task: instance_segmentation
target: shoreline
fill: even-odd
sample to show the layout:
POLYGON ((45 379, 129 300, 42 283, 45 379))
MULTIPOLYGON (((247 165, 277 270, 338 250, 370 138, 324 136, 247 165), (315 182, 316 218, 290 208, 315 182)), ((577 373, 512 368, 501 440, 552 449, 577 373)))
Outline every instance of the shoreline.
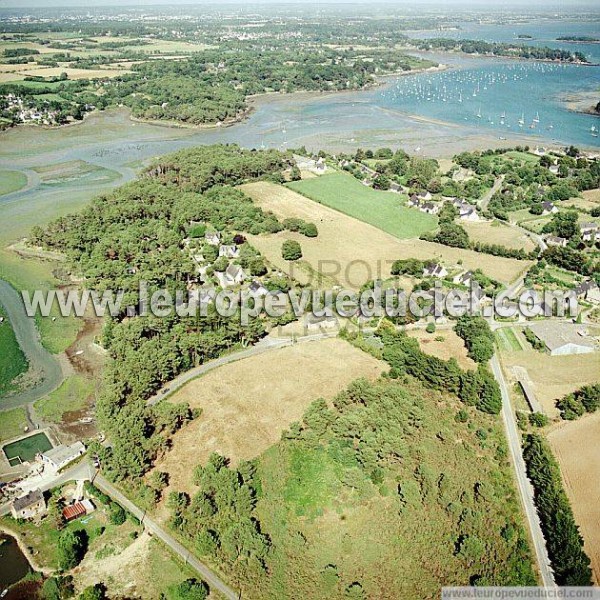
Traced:
POLYGON ((13 538, 16 542, 20 550, 25 557, 33 571, 47 575, 51 575, 57 571, 48 567, 42 567, 30 552, 28 547, 23 540, 21 534, 13 530, 4 524, 0 524, 0 533, 4 534, 13 538))
POLYGON ((600 113, 595 110, 596 105, 600 104, 600 90, 595 91, 566 93, 559 96, 560 102, 564 104, 569 111, 581 114, 585 114, 593 116, 600 117, 600 113))

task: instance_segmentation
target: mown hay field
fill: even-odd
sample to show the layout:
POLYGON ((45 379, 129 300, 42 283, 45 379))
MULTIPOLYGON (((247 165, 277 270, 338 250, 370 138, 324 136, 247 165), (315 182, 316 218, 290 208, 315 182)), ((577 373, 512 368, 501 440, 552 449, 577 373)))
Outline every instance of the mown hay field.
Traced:
POLYGON ((519 261, 441 245, 416 239, 401 240, 373 226, 315 202, 285 187, 265 182, 242 185, 242 190, 264 209, 275 213, 279 218, 298 217, 316 224, 320 234, 315 238, 308 238, 299 234, 285 231, 274 235, 250 236, 251 243, 275 265, 303 283, 317 283, 315 273, 322 273, 325 285, 337 284, 352 289, 358 289, 367 281, 380 278, 385 279, 390 277, 392 264, 396 259, 413 258, 430 261, 440 261, 448 265, 461 264, 464 269, 481 269, 488 276, 506 285, 518 278, 532 263, 528 261, 519 261), (281 255, 281 244, 287 239, 297 240, 301 245, 304 258, 296 263, 285 262, 281 255))

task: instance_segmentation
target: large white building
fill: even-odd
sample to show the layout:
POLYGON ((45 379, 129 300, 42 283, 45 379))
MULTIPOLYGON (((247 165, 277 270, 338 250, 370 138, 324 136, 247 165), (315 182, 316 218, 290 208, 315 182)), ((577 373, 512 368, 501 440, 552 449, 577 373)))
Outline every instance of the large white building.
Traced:
POLYGON ((596 348, 596 340, 589 336, 585 326, 568 323, 561 323, 550 321, 541 321, 530 325, 530 328, 536 336, 545 344, 549 351, 551 356, 567 355, 574 354, 584 354, 594 352, 596 348))
POLYGON ((86 449, 84 445, 81 441, 78 441, 68 446, 64 445, 60 445, 41 454, 42 462, 55 470, 59 470, 75 460, 86 452, 86 449))

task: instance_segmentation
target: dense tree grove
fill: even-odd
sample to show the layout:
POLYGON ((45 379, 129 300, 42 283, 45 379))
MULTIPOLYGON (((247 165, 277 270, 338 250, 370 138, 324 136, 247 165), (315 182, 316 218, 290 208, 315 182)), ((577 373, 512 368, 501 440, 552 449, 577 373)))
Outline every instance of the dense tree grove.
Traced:
POLYGON ((600 382, 582 387, 571 394, 567 394, 556 402, 556 406, 560 411, 562 418, 566 420, 574 420, 586 413, 592 413, 597 411, 600 407, 600 382))
POLYGON ((236 48, 224 48, 220 50, 206 50, 193 54, 183 61, 157 60, 142 63, 134 67, 134 73, 120 77, 118 81, 106 83, 102 101, 107 104, 123 103, 131 108, 135 116, 150 119, 169 120, 195 124, 202 124, 231 121, 247 110, 246 96, 268 92, 321 91, 360 89, 374 82, 376 73, 410 70, 414 65, 430 63, 392 51, 371 50, 366 57, 363 52, 322 47, 305 48, 255 49, 247 46, 242 53, 236 48))
POLYGON ((418 48, 428 50, 455 50, 470 54, 478 54, 515 57, 528 59, 547 60, 566 62, 588 62, 585 56, 580 52, 572 52, 567 50, 545 47, 539 47, 522 44, 490 42, 479 40, 459 40, 447 38, 433 38, 414 42, 418 48))
MULTIPOLYGON (((475 406, 481 411, 492 414, 499 414, 502 404, 500 390, 493 376, 486 367, 480 364, 476 371, 462 371, 454 359, 446 361, 421 351, 418 341, 409 337, 403 332, 385 328, 380 333, 383 344, 383 357, 391 366, 391 376, 398 377, 407 374, 419 379, 426 386, 438 390, 445 390, 456 395, 466 404, 475 406)), ((479 341, 487 339, 483 335, 474 338, 476 356, 483 355, 489 351, 484 341, 479 349, 479 341)))
POLYGON ((472 316, 464 315, 459 318, 456 324, 455 329, 456 333, 463 339, 468 350, 470 357, 477 362, 484 363, 490 360, 494 353, 494 335, 487 321, 482 316, 472 316))
POLYGON ((560 470, 547 443, 540 435, 530 434, 525 436, 523 443, 523 455, 526 463, 528 476, 534 487, 534 498, 544 534, 556 581, 559 586, 592 586, 592 573, 590 567, 590 560, 583 548, 583 542, 566 494, 563 488, 560 470))
MULTIPOLYGON (((103 391, 97 405, 98 420, 112 441, 111 447, 102 449, 104 470, 113 479, 142 475, 151 465, 155 457, 165 450, 166 438, 195 415, 184 405, 146 406, 146 400, 165 383, 184 370, 216 356, 236 344, 254 342, 264 334, 264 323, 256 318, 244 327, 237 318, 223 319, 211 306, 205 318, 181 317, 127 316, 125 306, 139 306, 139 282, 147 282, 150 292, 160 289, 187 294, 187 283, 195 269, 189 254, 183 251, 183 241, 192 223, 202 222, 228 234, 275 232, 284 228, 273 215, 262 212, 245 194, 230 186, 250 180, 266 177, 280 178, 291 162, 285 155, 274 151, 254 152, 243 150, 236 146, 212 146, 186 150, 162 158, 138 181, 126 185, 108 195, 96 199, 80 213, 59 219, 43 230, 37 228, 32 233, 32 241, 66 253, 75 270, 83 274, 89 287, 98 290, 124 290, 125 296, 120 316, 106 320, 103 342, 112 359, 106 369, 103 391)), ((264 268, 259 256, 248 247, 239 258, 251 272, 262 272, 264 268)))

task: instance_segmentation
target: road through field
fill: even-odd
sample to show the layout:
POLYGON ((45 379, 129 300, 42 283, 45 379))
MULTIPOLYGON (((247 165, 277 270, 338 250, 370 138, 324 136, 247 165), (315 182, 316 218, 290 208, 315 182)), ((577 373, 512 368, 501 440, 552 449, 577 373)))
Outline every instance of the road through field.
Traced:
POLYGON ((505 427, 510 454, 514 469, 522 503, 529 526, 531 537, 533 541, 537 562, 543 585, 547 587, 555 587, 554 576, 551 568, 544 537, 541 528, 539 517, 533 499, 534 493, 533 488, 527 476, 525 463, 523 458, 520 440, 516 420, 511 404, 509 390, 496 354, 491 361, 492 371, 500 387, 502 396, 502 416, 505 427))
POLYGON ((125 496, 120 491, 101 475, 97 474, 93 479, 94 485, 103 492, 107 494, 142 522, 146 530, 158 538, 185 561, 190 566, 197 571, 213 590, 217 590, 226 598, 233 600, 237 600, 242 596, 231 588, 211 570, 206 566, 195 558, 186 548, 165 531, 125 496))

